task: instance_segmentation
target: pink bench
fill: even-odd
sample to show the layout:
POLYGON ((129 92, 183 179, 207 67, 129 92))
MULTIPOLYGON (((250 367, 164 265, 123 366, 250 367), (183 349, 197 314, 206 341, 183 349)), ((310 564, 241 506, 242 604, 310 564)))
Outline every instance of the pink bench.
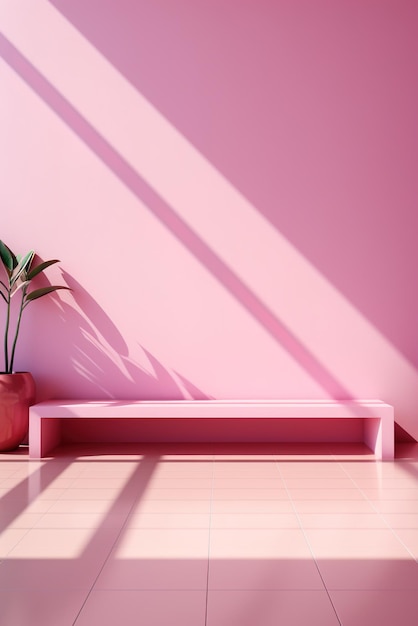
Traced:
POLYGON ((338 401, 326 400, 189 400, 167 401, 134 401, 102 400, 98 401, 53 400, 36 404, 30 408, 29 437, 29 453, 31 458, 41 458, 47 456, 61 441, 61 429, 62 421, 68 419, 127 419, 211 419, 255 419, 259 418, 288 419, 361 419, 363 423, 363 438, 366 445, 373 450, 377 459, 389 460, 394 458, 394 410, 392 406, 377 400, 338 401))

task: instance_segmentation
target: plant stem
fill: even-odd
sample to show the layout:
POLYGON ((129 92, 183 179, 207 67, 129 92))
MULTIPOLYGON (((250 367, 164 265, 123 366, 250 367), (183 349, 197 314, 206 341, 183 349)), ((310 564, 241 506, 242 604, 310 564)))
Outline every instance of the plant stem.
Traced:
POLYGON ((10 294, 8 294, 7 303, 6 315, 6 319, 4 339, 4 349, 5 369, 5 373, 9 373, 8 352, 8 340, 10 320, 10 294))
POLYGON ((15 354, 16 345, 19 333, 21 320, 23 311, 26 292, 24 288, 22 291, 22 297, 17 321, 16 326, 15 334, 13 343, 10 361, 10 373, 14 372, 13 371, 14 358, 15 354))

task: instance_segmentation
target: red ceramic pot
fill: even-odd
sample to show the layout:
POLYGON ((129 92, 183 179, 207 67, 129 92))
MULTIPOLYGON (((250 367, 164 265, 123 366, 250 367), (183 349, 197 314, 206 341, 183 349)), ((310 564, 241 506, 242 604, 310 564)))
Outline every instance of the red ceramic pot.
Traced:
POLYGON ((28 372, 17 372, 10 374, 0 373, 0 452, 8 451, 17 448, 27 435, 29 423, 29 406, 35 402, 35 383, 32 375, 28 372))

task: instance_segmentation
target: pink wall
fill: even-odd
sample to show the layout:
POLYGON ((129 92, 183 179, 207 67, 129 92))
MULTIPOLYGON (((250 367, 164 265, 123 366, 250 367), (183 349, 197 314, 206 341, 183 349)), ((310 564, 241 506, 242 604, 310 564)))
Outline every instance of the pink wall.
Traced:
POLYGON ((7 0, 0 5, 1 155, 0 162, 1 237, 19 252, 34 247, 43 258, 60 257, 62 270, 51 268, 49 279, 68 283, 75 291, 35 303, 27 310, 17 361, 18 369, 30 369, 37 379, 40 396, 153 398, 212 397, 378 397, 395 405, 398 424, 418 438, 418 315, 417 264, 418 130, 418 4, 410 0, 277 0, 153 0, 7 0))

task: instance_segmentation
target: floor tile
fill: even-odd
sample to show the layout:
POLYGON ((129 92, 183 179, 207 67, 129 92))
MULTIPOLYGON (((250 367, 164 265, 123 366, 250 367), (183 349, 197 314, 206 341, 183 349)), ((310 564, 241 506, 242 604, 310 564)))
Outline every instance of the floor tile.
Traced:
POLYGON ((370 501, 374 509, 375 509, 382 513, 411 513, 409 514, 418 513, 418 500, 415 499, 411 500, 406 499, 402 500, 394 500, 383 499, 377 500, 370 501))
POLYGON ((378 477, 395 478, 397 477, 402 478, 408 475, 408 470, 399 463, 395 461, 376 462, 376 461, 363 462, 359 461, 349 462, 342 461, 340 464, 342 468, 346 471, 348 475, 354 478, 380 478, 378 477))
POLYGON ((93 513, 105 515, 111 514, 113 512, 121 512, 126 510, 125 506, 117 507, 112 500, 82 500, 73 499, 69 500, 60 500, 51 504, 49 508, 46 512, 53 513, 64 513, 73 514, 77 513, 84 514, 93 513))
POLYGON ((370 488, 365 488, 362 490, 366 498, 374 501, 379 500, 389 500, 393 501, 398 500, 418 500, 418 489, 408 488, 386 488, 383 487, 374 489, 370 488))
POLYGON ((311 554, 303 532, 299 529, 267 529, 263 528, 257 529, 234 528, 236 529, 212 529, 210 539, 210 556, 215 559, 220 558, 297 558, 310 558, 311 554))
POLYGON ((294 489, 303 489, 308 490, 327 489, 331 490, 340 489, 354 489, 358 488, 352 479, 348 477, 327 477, 309 478, 305 477, 297 478, 287 477, 282 479, 286 487, 291 490, 294 489))
POLYGON ((182 462, 161 460, 156 466, 152 475, 159 478, 212 478, 213 472, 213 466, 212 462, 206 462, 202 463, 190 461, 191 462, 182 462))
POLYGON ((136 589, 149 590, 160 590, 171 589, 182 590, 186 589, 205 590, 207 586, 207 578, 208 564, 207 559, 187 558, 182 557, 161 559, 150 558, 124 559, 111 557, 103 568, 95 585, 97 589, 114 590, 132 590, 136 589))
POLYGON ((166 626, 170 624, 185 626, 205 626, 206 590, 132 590, 106 590, 94 589, 90 595, 77 621, 75 626, 113 626, 118 623, 127 626, 166 626))
POLYGON ((175 487, 171 488, 148 488, 141 498, 147 500, 209 500, 212 492, 210 488, 180 488, 175 487))
POLYGON ((359 488, 366 489, 381 489, 379 488, 388 489, 401 489, 418 488, 418 478, 415 476, 406 476, 401 478, 397 477, 394 478, 390 477, 358 478, 352 479, 353 483, 359 488))
POLYGON ((211 507, 212 513, 244 513, 254 514, 293 513, 294 511, 291 501, 288 499, 286 500, 213 500, 211 507))
POLYGON ((277 626, 282 624, 286 626, 341 626, 326 592, 319 590, 305 590, 301 591, 283 590, 264 590, 250 591, 242 590, 210 590, 208 598, 208 613, 207 626, 230 626, 234 625, 245 626, 277 626))
POLYGON ((297 513, 317 513, 328 514, 349 513, 353 514, 362 513, 375 513, 376 511, 372 503, 364 499, 362 500, 334 500, 330 499, 322 500, 308 499, 310 500, 293 500, 292 503, 297 513))
POLYGON ((93 557, 87 557, 83 559, 47 559, 43 558, 37 559, 33 558, 13 560, 9 558, 0 563, 0 589, 7 590, 35 591, 47 587, 52 595, 57 590, 62 591, 73 589, 81 589, 87 591, 91 589, 106 556, 101 557, 97 555, 93 557))
POLYGON ((123 532, 114 548, 113 554, 115 558, 128 559, 143 558, 168 559, 172 558, 177 559, 186 558, 207 558, 208 553, 209 535, 208 529, 164 529, 136 529, 132 528, 123 532))
POLYGON ((16 471, 15 466, 14 468, 12 463, 9 467, 7 467, 2 463, 0 463, 0 487, 3 480, 6 479, 10 478, 16 475, 16 471))
POLYGON ((40 518, 33 527, 37 529, 85 529, 108 528, 120 528, 126 519, 126 515, 121 513, 118 515, 114 513, 110 515, 104 515, 101 513, 53 513, 49 512, 40 517, 40 518))
POLYGON ((383 513, 382 516, 385 521, 389 527, 396 529, 408 528, 413 529, 418 529, 418 513, 383 513))
POLYGON ((384 560, 393 559, 403 559, 408 557, 404 547, 390 529, 382 529, 360 528, 353 529, 337 528, 330 529, 306 529, 305 534, 308 542, 316 558, 345 559, 380 559, 384 560))
POLYGON ((315 558, 325 586, 329 590, 356 589, 360 590, 377 589, 389 591, 395 589, 410 589, 418 593, 418 564, 412 557, 403 559, 386 559, 382 558, 352 559, 335 558, 331 559, 315 558))
POLYGON ((311 528, 325 529, 338 528, 344 529, 369 528, 387 528, 388 525, 382 516, 376 513, 299 513, 298 518, 301 526, 306 529, 311 528))
POLYGON ((36 515, 48 512, 55 503, 52 501, 35 500, 28 503, 10 502, 5 503, 0 501, 1 508, 0 511, 0 520, 1 528, 5 528, 4 524, 8 522, 12 524, 15 519, 20 515, 36 515))
POLYGON ((279 462, 278 464, 280 475, 286 480, 290 478, 305 478, 309 479, 318 478, 347 478, 347 474, 341 466, 333 461, 325 462, 292 462, 279 462))
POLYGON ((0 590, 0 604, 1 608, 0 623, 6 626, 73 626, 82 605, 87 595, 87 591, 73 589, 57 590, 46 589, 28 590, 0 590))
POLYGON ((281 489, 285 488, 284 482, 280 477, 278 473, 277 476, 271 477, 226 477, 214 476, 213 481, 213 487, 216 489, 237 489, 241 488, 260 489, 281 489))
POLYGON ((304 488, 288 488, 289 497, 293 500, 300 500, 304 501, 309 500, 327 500, 338 501, 361 500, 365 499, 360 490, 355 488, 346 489, 344 488, 340 489, 328 488, 304 488))
POLYGON ((136 512, 128 517, 126 521, 125 528, 150 528, 158 529, 162 528, 175 529, 175 528, 184 529, 189 528, 208 529, 210 525, 210 515, 201 513, 150 513, 136 512))
MULTIPOLYGON (((19 475, 12 478, 5 479, 1 480, 0 485, 1 489, 6 489, 11 491, 15 489, 17 490, 21 487, 25 488, 28 482, 27 476, 23 478, 19 475)), ((72 479, 63 479, 59 482, 57 478, 51 485, 55 488, 65 488, 71 485, 73 481, 72 479)))
POLYGON ((43 513, 27 513, 25 509, 23 513, 16 512, 11 515, 11 511, 4 511, 0 510, 0 532, 6 528, 33 528, 36 524, 42 517, 43 513))
POLYGON ((232 462, 220 461, 214 461, 213 476, 216 478, 273 478, 280 477, 276 462, 259 462, 243 461, 239 462, 231 461, 232 462))
POLYGON ((197 500, 193 499, 179 500, 180 499, 162 500, 151 500, 143 499, 136 503, 132 509, 132 513, 180 513, 184 514, 189 513, 205 513, 209 514, 211 507, 211 503, 209 499, 201 499, 197 500))
POLYGON ((128 462, 97 463, 92 462, 79 467, 79 475, 75 478, 80 478, 80 480, 89 480, 102 479, 111 480, 116 479, 122 481, 129 480, 138 467, 138 462, 126 463, 128 462))
POLYGON ((14 549, 26 534, 28 529, 22 528, 7 528, 1 532, 0 537, 0 559, 3 559, 10 551, 14 549))
POLYGON ((298 529, 239 529, 213 529, 211 533, 210 548, 209 589, 322 589, 323 585, 302 532, 298 529))
POLYGON ((157 475, 151 477, 149 481, 147 490, 156 488, 165 489, 211 489, 213 481, 212 477, 204 477, 200 478, 190 477, 174 477, 170 476, 166 477, 160 477, 157 475))
POLYGON ((134 498, 132 494, 126 496, 117 488, 69 488, 61 493, 56 499, 65 500, 106 500, 114 502, 115 501, 126 501, 133 502, 134 498))
POLYGON ((214 529, 218 528, 222 529, 235 528, 264 529, 273 528, 300 528, 298 517, 293 513, 212 513, 211 518, 211 528, 214 529))
POLYGON ((242 487, 238 488, 214 488, 212 494, 213 500, 265 500, 269 501, 280 500, 288 500, 289 496, 287 490, 283 488, 247 488, 242 487))
POLYGON ((46 587, 52 590, 70 588, 89 589, 92 585, 109 554, 116 540, 118 533, 117 529, 103 529, 98 533, 83 529, 34 529, 27 532, 13 549, 8 553, 7 557, 0 565, 0 589, 41 589, 46 587))
POLYGON ((393 626, 397 624, 404 626, 417 626, 417 608, 416 591, 403 589, 361 590, 356 590, 332 590, 330 594, 341 623, 345 626, 369 626, 373 624, 381 626, 393 626))
POLYGON ((51 559, 77 559, 82 555, 91 541, 93 536, 94 530, 90 529, 82 529, 66 528, 62 529, 50 528, 42 528, 40 529, 32 529, 28 531, 11 554, 9 558, 16 559, 36 559, 40 558, 51 559))
POLYGON ((215 558, 210 558, 208 585, 210 590, 254 590, 278 589, 320 590, 325 588, 318 568, 312 558, 255 558, 257 557, 247 558, 215 558))
POLYGON ((63 497, 67 490, 62 488, 47 487, 49 488, 42 489, 42 491, 35 496, 35 494, 27 494, 31 497, 27 501, 28 503, 36 497, 36 500, 41 501, 55 501, 63 497))
POLYGON ((72 480, 71 483, 72 484, 67 486, 76 489, 116 489, 121 490, 126 484, 129 479, 129 476, 125 476, 115 477, 114 476, 106 477, 102 475, 101 477, 80 477, 72 480))
POLYGON ((116 544, 97 582, 97 588, 117 589, 205 589, 207 580, 209 529, 162 529, 128 528, 116 544))
POLYGON ((399 540, 401 541, 407 550, 411 553, 414 558, 418 561, 418 526, 413 529, 398 528, 394 530, 394 531, 399 540))

